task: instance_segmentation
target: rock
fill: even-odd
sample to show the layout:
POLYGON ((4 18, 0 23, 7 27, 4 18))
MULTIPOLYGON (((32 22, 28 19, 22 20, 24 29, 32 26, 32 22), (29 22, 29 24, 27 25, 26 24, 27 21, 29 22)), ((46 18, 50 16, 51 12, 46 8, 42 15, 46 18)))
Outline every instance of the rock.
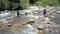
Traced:
POLYGON ((8 28, 9 27, 13 26, 11 24, 7 24, 8 28))
POLYGON ((52 16, 50 17, 54 18, 56 17, 52 16))
POLYGON ((41 30, 37 32, 39 33, 37 34, 45 34, 43 32, 45 31, 41 30))
POLYGON ((47 22, 47 24, 50 24, 50 22, 47 22))
POLYGON ((34 12, 32 13, 37 14, 39 12, 34 12))
POLYGON ((46 21, 50 21, 50 19, 46 17, 45 18, 46 21))
POLYGON ((49 29, 44 29, 44 34, 49 34, 49 29))
POLYGON ((43 18, 45 17, 42 15, 38 17, 43 18))
POLYGON ((57 14, 60 14, 60 11, 56 11, 57 14))
POLYGON ((29 21, 36 21, 34 19, 30 19, 29 21))
POLYGON ((27 22, 27 24, 31 24, 31 26, 34 22, 35 24, 35 21, 31 21, 27 22))
POLYGON ((20 33, 25 34, 37 34, 38 32, 38 30, 34 28, 29 24, 26 24, 25 27, 25 29, 20 33))
POLYGON ((40 30, 44 30, 44 27, 40 25, 40 27, 39 25, 37 29, 40 30))
POLYGON ((29 17, 31 19, 38 19, 40 17, 38 16, 30 15, 26 16, 29 17))
POLYGON ((4 24, 8 23, 9 22, 5 19, 1 19, 0 22, 4 24))

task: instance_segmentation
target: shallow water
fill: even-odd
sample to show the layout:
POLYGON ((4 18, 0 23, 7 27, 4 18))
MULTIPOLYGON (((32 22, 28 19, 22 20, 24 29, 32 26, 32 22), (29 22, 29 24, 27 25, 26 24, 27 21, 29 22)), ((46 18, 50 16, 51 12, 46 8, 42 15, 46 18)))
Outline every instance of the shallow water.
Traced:
MULTIPOLYGON (((51 14, 56 17, 56 18, 51 21, 53 21, 57 24, 60 24, 60 14, 51 14)), ((3 16, 0 15, 1 16, 0 19, 11 17, 11 14, 12 16, 15 12, 16 15, 16 11, 11 11, 10 14, 6 15, 7 16, 3 15, 3 16)), ((38 10, 37 13, 38 11, 38 15, 42 13, 43 12, 38 10)), ((22 12, 22 11, 21 10, 21 12, 22 12)), ((48 16, 49 16, 49 15, 48 14, 48 16)))
POLYGON ((10 17, 12 16, 10 15, 14 15, 13 14, 17 12, 15 11, 13 11, 9 12, 8 10, 8 12, 4 14, 5 13, 1 14, 0 15, 0 19, 4 19, 10 17))
POLYGON ((56 18, 52 20, 54 23, 55 21, 55 23, 60 25, 60 14, 54 14, 54 15, 56 18))
MULTIPOLYGON (((57 24, 60 24, 60 14, 54 14, 52 15, 56 17, 57 18, 50 20, 53 21, 57 24)), ((9 34, 7 33, 12 34, 20 34, 20 32, 18 31, 14 32, 16 31, 9 31, 5 32, 4 31, 0 32, 0 33, 4 34, 9 34), (2 32, 3 32, 4 33, 2 33, 2 32)), ((13 14, 17 12, 15 11, 13 11, 9 14, 10 16, 7 15, 6 18, 11 16, 13 14)), ((21 18, 21 21, 25 19, 23 18, 21 18)), ((1 16, 4 18, 6 17, 1 16)), ((40 11, 39 13, 41 13, 40 11)), ((56 32, 54 33, 56 34, 56 32)), ((53 27, 54 29, 54 26, 53 27)), ((59 27, 60 29, 60 26, 59 27)), ((58 28, 58 27, 57 26, 57 28, 58 28)), ((47 32, 46 31, 46 33, 47 33, 47 32)), ((45 34, 45 33, 44 32, 44 34, 45 34)))

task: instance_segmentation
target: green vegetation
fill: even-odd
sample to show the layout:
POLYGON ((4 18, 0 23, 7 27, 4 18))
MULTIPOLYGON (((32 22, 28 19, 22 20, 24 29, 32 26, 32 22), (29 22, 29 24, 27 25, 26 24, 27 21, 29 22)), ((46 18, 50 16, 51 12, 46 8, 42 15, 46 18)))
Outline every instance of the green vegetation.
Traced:
POLYGON ((25 8, 29 6, 47 6, 47 5, 51 6, 55 6, 60 5, 60 0, 14 0, 16 1, 10 0, 0 0, 0 7, 1 11, 3 9, 12 9, 10 10, 18 8, 19 6, 24 9, 25 8))
POLYGON ((57 0, 40 0, 36 2, 36 5, 41 6, 39 5, 44 6, 48 5, 51 6, 55 6, 59 5, 59 1, 57 0))
POLYGON ((23 7, 21 8, 25 8, 29 6, 30 6, 29 1, 30 0, 21 0, 20 5, 21 6, 23 7))

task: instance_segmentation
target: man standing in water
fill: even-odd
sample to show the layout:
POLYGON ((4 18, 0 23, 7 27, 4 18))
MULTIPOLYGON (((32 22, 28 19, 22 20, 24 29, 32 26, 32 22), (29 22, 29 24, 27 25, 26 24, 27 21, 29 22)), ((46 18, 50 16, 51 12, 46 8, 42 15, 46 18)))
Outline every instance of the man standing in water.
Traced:
POLYGON ((17 16, 19 17, 19 9, 17 12, 17 16))
POLYGON ((24 14, 27 16, 27 13, 24 14))
POLYGON ((43 11, 44 18, 45 17, 47 10, 45 8, 43 11))

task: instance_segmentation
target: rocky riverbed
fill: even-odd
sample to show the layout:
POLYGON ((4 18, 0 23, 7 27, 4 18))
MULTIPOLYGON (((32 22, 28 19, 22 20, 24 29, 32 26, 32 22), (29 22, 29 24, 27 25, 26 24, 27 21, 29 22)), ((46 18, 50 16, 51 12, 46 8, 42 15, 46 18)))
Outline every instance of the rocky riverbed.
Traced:
POLYGON ((11 13, 12 15, 10 17, 2 19, 0 19, 0 34, 60 34, 60 26, 58 22, 60 22, 59 19, 60 21, 60 16, 59 18, 60 14, 52 13, 54 14, 49 15, 47 14, 45 18, 42 14, 43 13, 38 12, 36 13, 32 12, 30 15, 27 11, 28 15, 22 14, 20 14, 20 17, 17 17, 16 15, 16 11, 13 15, 13 13, 11 13), (38 13, 39 13, 39 14, 38 15, 38 13), (58 18, 58 19, 57 20, 57 18, 58 18), (56 23, 56 21, 57 21, 57 22, 56 23))
MULTIPOLYGON (((5 22, 2 22, 0 23, 1 24, 1 27, 0 27, 1 30, 0 31, 1 34, 8 34, 9 33, 9 34, 48 34, 48 33, 50 34, 53 33, 53 34, 59 34, 59 30, 60 30, 60 25, 57 25, 56 23, 50 21, 50 19, 48 17, 45 17, 43 15, 40 15, 38 19, 34 19, 35 21, 34 23, 32 23, 32 26, 31 23, 29 23, 29 20, 32 19, 32 18, 29 18, 28 16, 23 16, 23 15, 20 15, 21 17, 18 18, 18 17, 15 17, 15 19, 13 20, 13 22, 9 23, 6 24, 5 22, 8 22, 5 20, 5 22), (30 24, 27 24, 27 22, 30 24), (11 25, 8 25, 8 24, 11 24, 11 25), (13 24, 13 23, 15 23, 13 24), (11 26, 9 27, 9 26, 11 26), (4 24, 5 23, 5 24, 4 24)), ((34 17, 33 18, 34 18, 34 17)), ((3 20, 2 20, 3 21, 3 20)), ((32 20, 31 21, 32 21, 32 20)))

